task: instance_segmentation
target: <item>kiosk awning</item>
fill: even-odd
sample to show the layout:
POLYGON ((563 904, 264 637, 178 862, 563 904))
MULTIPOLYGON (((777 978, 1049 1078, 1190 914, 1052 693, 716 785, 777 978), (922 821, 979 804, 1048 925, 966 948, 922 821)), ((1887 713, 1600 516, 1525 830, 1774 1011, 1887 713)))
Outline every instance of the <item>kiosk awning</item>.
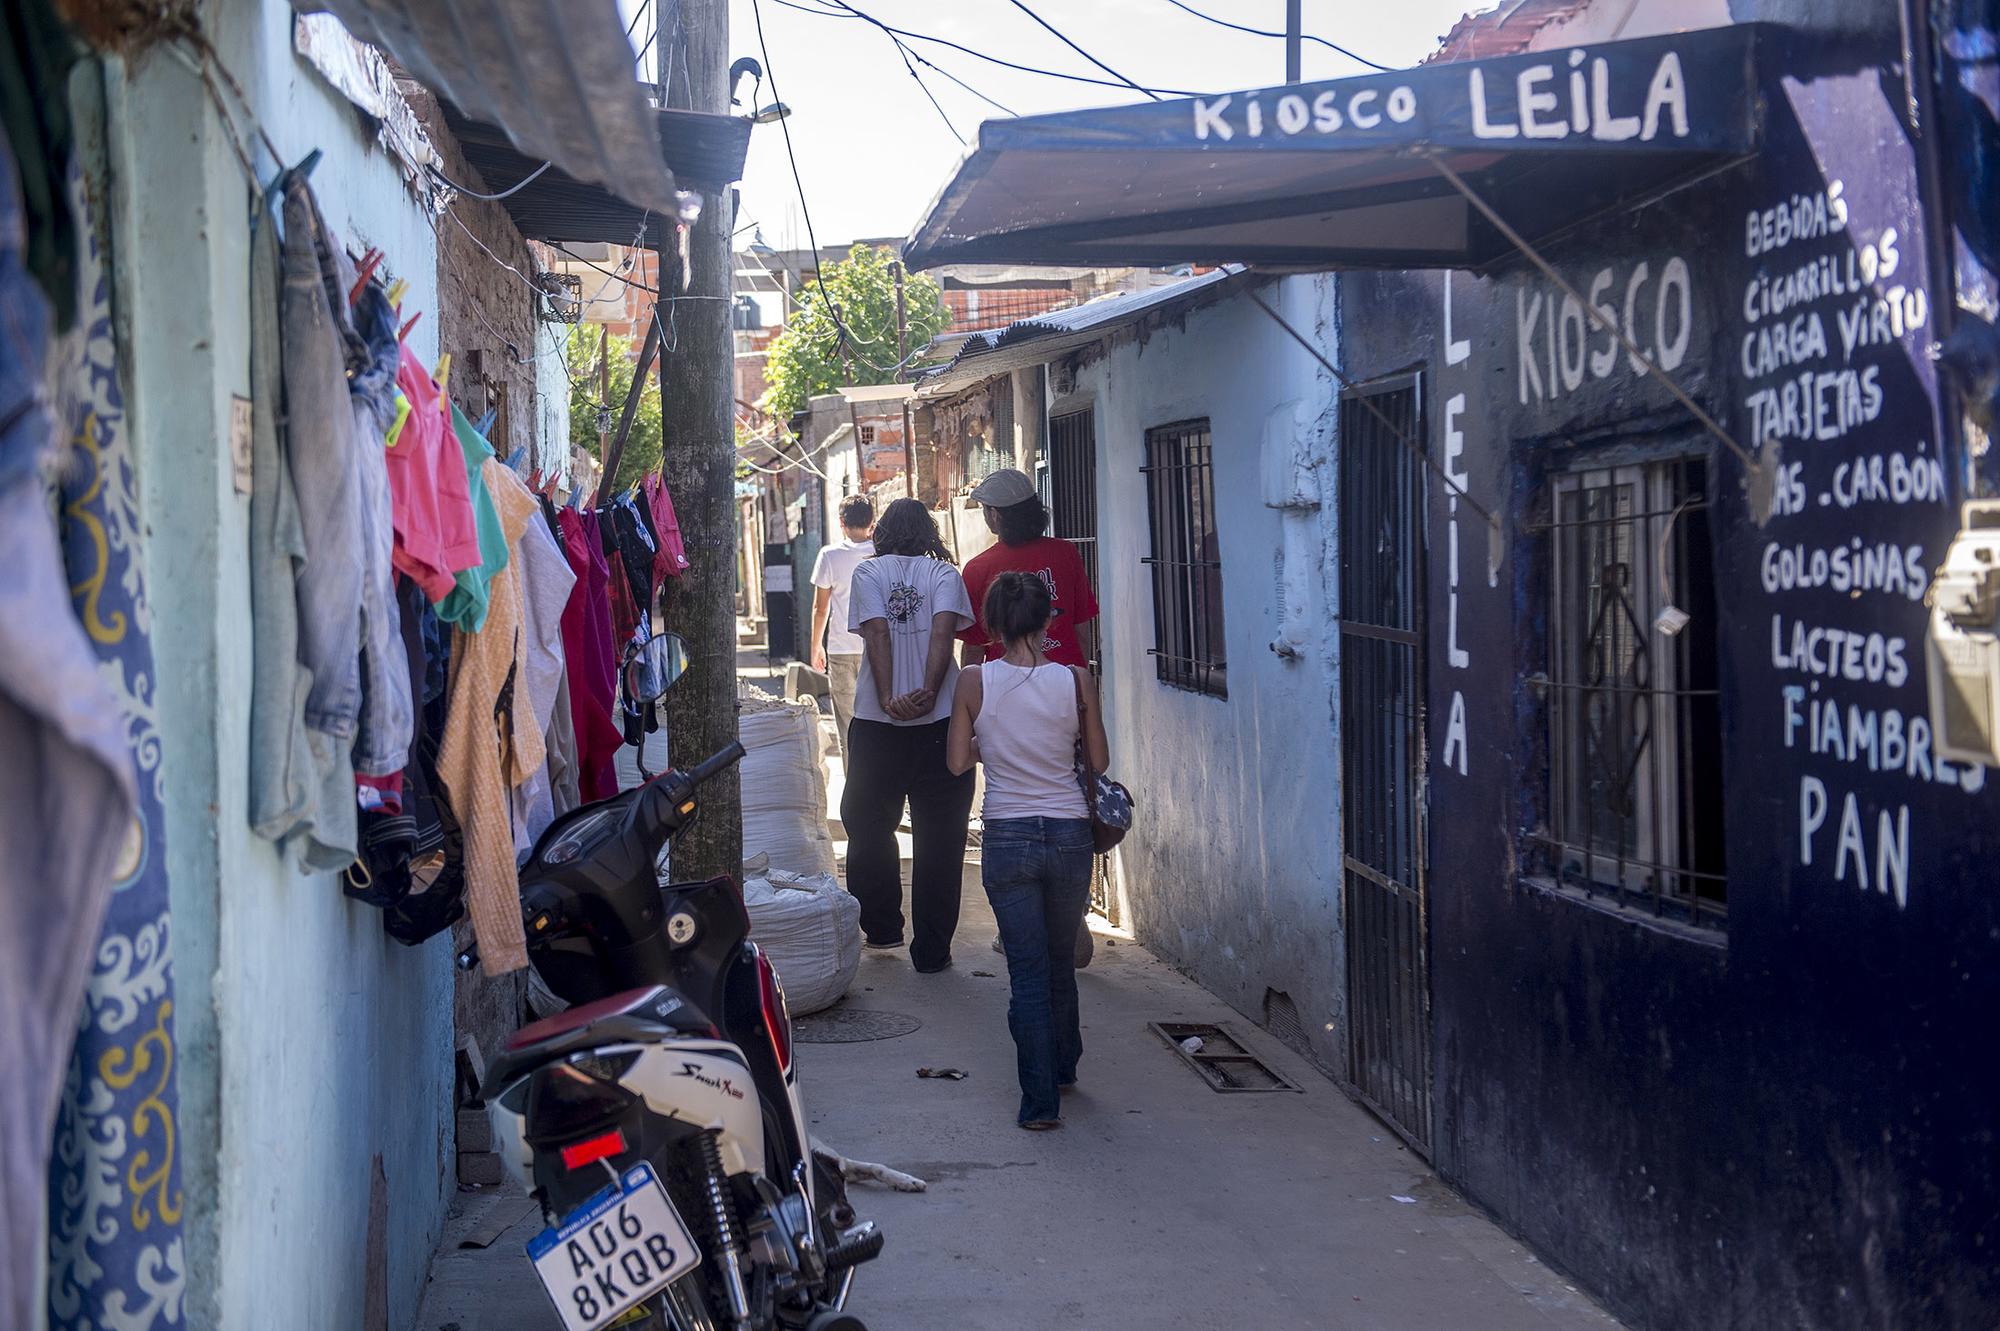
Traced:
POLYGON ((1508 251, 1508 242, 1438 167, 1446 166, 1530 242, 1608 210, 1634 205, 1755 153, 1758 141, 1756 57, 1761 25, 1744 25, 1261 90, 987 122, 972 152, 904 248, 913 269, 955 262, 1125 266, 1237 262, 1300 268, 1482 266, 1508 251))

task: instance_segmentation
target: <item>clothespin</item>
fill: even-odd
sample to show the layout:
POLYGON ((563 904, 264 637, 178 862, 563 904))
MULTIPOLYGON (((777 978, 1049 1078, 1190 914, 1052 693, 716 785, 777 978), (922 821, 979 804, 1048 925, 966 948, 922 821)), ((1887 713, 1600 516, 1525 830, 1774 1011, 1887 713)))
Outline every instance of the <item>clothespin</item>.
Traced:
POLYGON ((406 340, 410 331, 422 317, 422 312, 420 311, 403 324, 399 333, 399 340, 406 340))
POLYGON ((349 297, 350 305, 356 303, 377 267, 386 256, 380 249, 370 246, 364 254, 359 266, 357 279, 351 288, 349 297))
POLYGON ((434 377, 437 388, 441 396, 445 394, 451 367, 452 358, 450 353, 446 353, 440 357, 434 377))
POLYGON ((387 291, 387 297, 392 307, 399 309, 403 299, 407 293, 409 285, 407 279, 399 277, 392 282, 387 291))

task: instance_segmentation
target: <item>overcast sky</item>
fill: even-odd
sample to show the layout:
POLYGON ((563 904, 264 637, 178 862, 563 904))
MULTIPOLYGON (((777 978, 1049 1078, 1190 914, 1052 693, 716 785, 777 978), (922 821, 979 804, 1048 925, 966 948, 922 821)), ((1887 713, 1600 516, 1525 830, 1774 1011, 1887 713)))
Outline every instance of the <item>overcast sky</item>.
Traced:
MULTIPOLYGON (((760 99, 769 102, 773 88, 794 113, 788 124, 820 244, 909 233, 966 151, 908 72, 887 34, 860 19, 818 16, 773 0, 730 0, 731 52, 759 56, 755 11, 761 9, 771 68, 760 99)), ((1283 81, 1283 41, 1228 31, 1175 7, 1171 0, 1025 0, 1033 10, 1119 73, 1153 87, 1209 92, 1273 85, 1283 81)), ((857 7, 891 25, 944 38, 1026 66, 1108 78, 1007 0, 853 0, 857 7)), ((1406 66, 1420 59, 1463 12, 1490 7, 1485 0, 1304 0, 1305 29, 1388 66, 1406 66)), ((911 49, 1018 115, 1138 100, 1136 93, 1020 73, 941 46, 910 41, 911 49)), ((769 245, 802 248, 807 240, 779 125, 755 129, 744 179, 739 225, 758 224, 769 245)), ((916 66, 959 133, 972 142, 979 122, 1003 113, 920 63, 916 66)), ((1253 27, 1283 29, 1284 0, 1186 0, 1193 8, 1253 27)), ((1309 81, 1369 72, 1350 59, 1309 41, 1304 50, 1304 75, 1309 81)), ((650 8, 634 33, 634 45, 642 43, 653 22, 650 8)), ((619 0, 629 17, 643 0, 619 0)), ((825 0, 795 0, 810 10, 825 0)))

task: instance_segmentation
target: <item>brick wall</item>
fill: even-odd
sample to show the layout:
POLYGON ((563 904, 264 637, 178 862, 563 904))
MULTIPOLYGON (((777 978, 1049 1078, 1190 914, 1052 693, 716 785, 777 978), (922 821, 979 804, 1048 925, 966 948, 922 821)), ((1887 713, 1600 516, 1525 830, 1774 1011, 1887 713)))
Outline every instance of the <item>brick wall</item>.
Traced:
MULTIPOLYGON (((438 283, 440 308, 425 315, 437 319, 441 352, 451 353, 453 366, 447 386, 452 400, 476 422, 491 408, 501 413, 489 438, 503 460, 520 448, 532 451, 538 417, 534 355, 537 349, 536 297, 527 282, 540 265, 500 204, 460 195, 436 222, 439 235, 438 283), (519 271, 512 273, 493 257, 519 271)), ((483 193, 495 190, 469 166, 441 117, 434 97, 414 84, 403 90, 424 124, 441 159, 440 169, 451 179, 483 193)))

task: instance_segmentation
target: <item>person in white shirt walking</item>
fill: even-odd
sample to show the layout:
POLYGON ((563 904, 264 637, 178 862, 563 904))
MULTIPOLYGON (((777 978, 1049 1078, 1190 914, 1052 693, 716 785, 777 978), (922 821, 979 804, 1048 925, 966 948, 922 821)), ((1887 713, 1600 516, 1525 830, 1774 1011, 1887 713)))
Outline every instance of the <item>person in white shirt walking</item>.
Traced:
POLYGON ((1008 571, 992 579, 982 609, 982 622, 1005 654, 962 671, 947 734, 947 763, 952 772, 969 773, 977 762, 986 774, 982 879, 997 921, 1010 978, 1009 1026, 1017 1047, 1017 1073, 1022 1093, 1016 1122, 1031 1131, 1060 1127, 1060 1093, 1074 1085, 1082 1051, 1074 942, 1086 912, 1094 849, 1091 820, 1076 762, 1080 753, 1096 772, 1109 768, 1109 752, 1097 687, 1086 668, 1051 662, 1044 650, 1054 605, 1048 586, 1038 574, 1008 571))
POLYGON ((901 864, 896 832, 906 800, 909 805, 913 845, 910 958, 918 972, 933 973, 951 966, 951 943, 959 913, 965 845, 974 779, 947 768, 945 745, 958 671, 952 659, 956 634, 974 623, 966 587, 926 507, 906 497, 888 505, 874 531, 874 554, 859 563, 851 583, 849 627, 863 639, 863 659, 856 689, 840 815, 848 836, 847 890, 861 902, 860 924, 868 947, 897 948, 903 939, 901 864))
POLYGON ((815 590, 811 636, 811 666, 827 676, 836 721, 841 757, 845 761, 863 646, 861 637, 849 628, 850 587, 855 569, 875 551, 871 538, 874 522, 873 504, 864 496, 849 496, 840 504, 839 515, 845 536, 843 541, 821 548, 811 575, 815 590))

